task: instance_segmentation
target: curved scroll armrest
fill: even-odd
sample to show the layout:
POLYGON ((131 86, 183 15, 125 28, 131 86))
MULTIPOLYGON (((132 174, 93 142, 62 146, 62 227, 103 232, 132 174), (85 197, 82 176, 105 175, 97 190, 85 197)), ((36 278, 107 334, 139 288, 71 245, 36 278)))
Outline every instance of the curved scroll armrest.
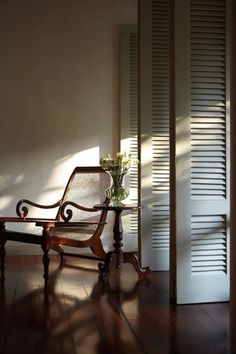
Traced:
MULTIPOLYGON (((89 212, 97 212, 98 210, 93 207, 91 208, 85 207, 76 203, 71 201, 64 202, 60 210, 61 216, 64 221, 68 222, 72 218, 73 214, 72 210, 70 209, 65 209, 69 206, 71 206, 78 209, 89 212), (68 215, 65 215, 66 214, 68 215)), ((104 204, 109 204, 110 199, 108 198, 106 198, 104 202, 104 204)))
POLYGON ((91 208, 85 207, 76 203, 71 201, 67 201, 62 205, 61 210, 60 209, 62 219, 67 222, 72 218, 73 214, 72 210, 70 209, 65 209, 69 206, 71 206, 78 209, 89 212, 97 212, 97 210, 93 208, 91 208), (65 215, 66 213, 67 215, 67 216, 65 215))
POLYGON ((34 207, 40 208, 43 209, 49 209, 61 206, 62 202, 62 200, 60 200, 56 203, 51 205, 41 205, 33 202, 26 199, 23 199, 19 201, 16 206, 16 211, 17 215, 21 218, 25 218, 28 214, 28 210, 29 211, 27 206, 21 206, 24 204, 28 204, 34 207))

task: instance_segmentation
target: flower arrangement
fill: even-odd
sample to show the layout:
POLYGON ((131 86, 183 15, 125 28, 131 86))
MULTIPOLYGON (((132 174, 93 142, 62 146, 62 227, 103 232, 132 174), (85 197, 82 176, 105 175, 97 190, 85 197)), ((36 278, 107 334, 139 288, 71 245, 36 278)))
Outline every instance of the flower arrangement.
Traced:
POLYGON ((114 202, 119 202, 127 198, 129 194, 129 190, 124 186, 124 177, 128 171, 132 164, 137 164, 139 160, 131 158, 131 154, 124 152, 118 152, 114 157, 109 154, 106 156, 100 159, 100 164, 103 169, 109 173, 112 179, 112 183, 110 187, 105 191, 106 196, 114 202))
POLYGON ((100 164, 103 169, 110 172, 121 173, 126 174, 130 168, 131 164, 137 164, 138 160, 137 159, 133 159, 131 158, 131 154, 127 154, 126 152, 118 152, 114 157, 109 154, 106 156, 100 159, 100 164))

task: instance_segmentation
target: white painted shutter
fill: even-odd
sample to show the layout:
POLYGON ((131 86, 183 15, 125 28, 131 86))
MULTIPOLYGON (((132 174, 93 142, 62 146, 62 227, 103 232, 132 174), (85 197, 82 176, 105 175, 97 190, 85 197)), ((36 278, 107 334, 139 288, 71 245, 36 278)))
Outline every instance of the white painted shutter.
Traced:
MULTIPOLYGON (((121 126, 121 137, 120 150, 131 153, 133 159, 138 159, 138 111, 139 107, 138 100, 138 40, 137 25, 121 25, 121 42, 120 51, 121 55, 120 60, 120 94, 121 126)), ((124 248, 132 251, 136 251, 138 247, 138 212, 134 212, 127 215, 123 215, 122 219, 124 231, 124 248)), ((130 190, 130 194, 125 203, 138 204, 138 165, 132 165, 126 178, 126 184, 130 190)))
POLYGON ((172 231, 176 239, 176 295, 177 303, 185 303, 223 301, 229 300, 229 163, 230 159, 229 150, 228 84, 227 65, 227 59, 228 51, 226 37, 227 25, 226 21, 227 7, 227 0, 176 0, 175 5, 175 90, 175 112, 176 136, 172 138, 176 143, 176 156, 172 163, 176 165, 176 209, 174 219, 176 219, 176 229, 172 231))
POLYGON ((169 133, 170 87, 170 8, 168 0, 140 0, 140 110, 141 166, 141 194, 140 198, 142 207, 141 216, 141 257, 143 266, 151 266, 152 270, 169 270, 169 151, 169 133))

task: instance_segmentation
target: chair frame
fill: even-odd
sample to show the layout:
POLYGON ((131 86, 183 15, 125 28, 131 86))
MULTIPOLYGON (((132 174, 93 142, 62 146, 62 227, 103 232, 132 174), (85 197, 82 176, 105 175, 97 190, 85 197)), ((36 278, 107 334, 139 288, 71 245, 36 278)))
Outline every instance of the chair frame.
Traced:
MULTIPOLYGON (((76 167, 72 173, 68 181, 64 191, 63 196, 58 202, 50 205, 44 205, 38 204, 27 199, 21 199, 16 206, 16 217, 0 217, 0 271, 1 279, 5 280, 5 256, 6 254, 5 245, 8 240, 32 244, 40 245, 43 253, 44 278, 47 282, 49 274, 49 261, 50 263, 49 252, 51 249, 59 253, 62 262, 64 255, 69 256, 100 260, 105 258, 106 254, 101 241, 101 235, 106 223, 107 211, 101 211, 99 221, 80 221, 76 222, 70 221, 73 215, 71 207, 93 213, 99 211, 92 207, 86 207, 71 201, 65 201, 69 190, 74 178, 77 173, 107 173, 99 166, 92 166, 90 167, 76 167), (55 227, 69 231, 71 227, 87 227, 90 225, 97 225, 96 229, 91 237, 85 240, 75 240, 52 235, 51 229, 55 227), (42 231, 41 235, 27 233, 9 230, 5 226, 9 223, 33 223, 37 227, 41 227, 42 231), (27 217, 29 210, 27 205, 37 208, 44 209, 49 209, 58 208, 58 211, 54 219, 34 218, 27 217), (85 255, 77 253, 64 252, 60 245, 64 245, 68 246, 84 248, 89 246, 95 256, 85 255), (63 221, 59 221, 61 216, 63 221)), ((110 200, 104 197, 104 204, 108 205, 110 200)))

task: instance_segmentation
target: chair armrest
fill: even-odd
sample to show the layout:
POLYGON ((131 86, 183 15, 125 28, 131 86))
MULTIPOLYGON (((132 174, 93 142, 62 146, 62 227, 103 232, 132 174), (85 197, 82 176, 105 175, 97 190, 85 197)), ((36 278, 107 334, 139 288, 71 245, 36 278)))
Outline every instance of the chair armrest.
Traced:
POLYGON ((68 201, 64 203, 63 204, 60 211, 62 219, 66 222, 67 222, 72 218, 73 214, 72 210, 70 209, 65 209, 69 206, 71 206, 78 209, 89 212, 95 212, 99 211, 94 208, 91 208, 85 207, 76 203, 71 201, 68 201), (67 216, 65 215, 66 213, 67 215, 67 216))
MULTIPOLYGON (((64 203, 63 204, 61 207, 60 212, 62 219, 66 222, 67 222, 72 218, 73 214, 72 210, 70 209, 65 209, 69 206, 71 206, 78 209, 89 212, 95 212, 99 211, 93 207, 90 208, 86 207, 83 206, 71 201, 68 201, 64 203), (66 213, 67 215, 67 216, 65 215, 66 213)), ((110 201, 110 200, 107 196, 105 200, 103 203, 106 205, 108 205, 110 201)), ((102 222, 104 221, 99 221, 102 222)))
POLYGON ((51 205, 41 205, 33 202, 26 199, 23 199, 19 201, 16 206, 16 211, 17 215, 21 218, 25 218, 28 214, 28 207, 26 206, 21 206, 24 204, 28 204, 34 207, 40 208, 43 209, 50 209, 55 208, 61 206, 62 202, 62 200, 60 200, 56 203, 51 205))
POLYGON ((34 218, 30 218, 12 217, 0 217, 0 224, 9 223, 9 222, 16 223, 28 223, 45 222, 53 222, 56 220, 54 219, 46 219, 34 218))
POLYGON ((18 223, 35 223, 36 226, 47 227, 84 227, 92 225, 104 225, 107 223, 105 222, 88 221, 68 222, 62 221, 58 221, 54 219, 34 218, 30 218, 10 217, 0 217, 0 224, 9 223, 7 222, 18 223))
POLYGON ((47 220, 39 220, 35 222, 36 226, 47 227, 85 227, 91 225, 104 225, 107 223, 105 222, 98 222, 92 221, 86 222, 88 221, 71 222, 47 220))

